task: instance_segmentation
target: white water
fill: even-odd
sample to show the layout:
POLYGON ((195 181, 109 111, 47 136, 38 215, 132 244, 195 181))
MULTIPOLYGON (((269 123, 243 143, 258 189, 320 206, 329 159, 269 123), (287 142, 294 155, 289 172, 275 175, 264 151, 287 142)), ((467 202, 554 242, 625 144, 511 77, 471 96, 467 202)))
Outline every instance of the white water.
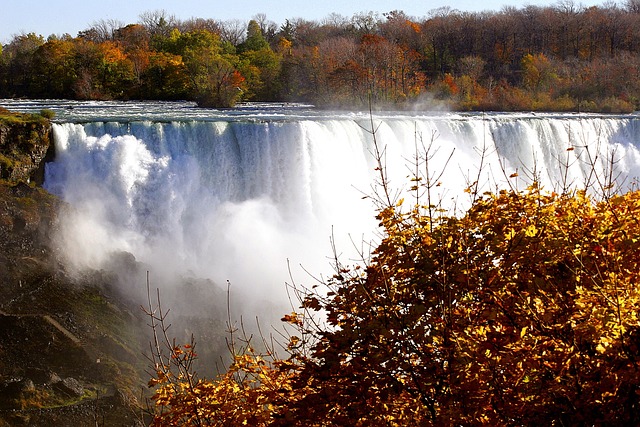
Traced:
POLYGON ((287 275, 287 257, 294 265, 302 264, 311 271, 328 267, 329 241, 332 224, 341 235, 373 228, 373 214, 356 189, 368 190, 371 164, 359 127, 338 122, 320 123, 305 121, 248 123, 208 122, 56 124, 54 128, 57 153, 56 161, 47 167, 45 187, 74 205, 76 213, 66 220, 63 244, 73 263, 79 266, 100 267, 113 251, 127 251, 150 266, 157 277, 173 273, 210 278, 223 285, 228 280, 262 299, 276 292, 282 296, 287 275))
MULTIPOLYGON (((371 194, 376 174, 368 114, 321 112, 306 108, 249 108, 225 111, 201 110, 185 104, 56 103, 59 121, 54 126, 57 159, 47 165, 45 187, 70 203, 75 210, 63 218, 59 243, 71 266, 103 268, 113 252, 127 251, 149 266, 154 277, 177 275, 206 278, 223 285, 227 279, 257 300, 284 301, 284 283, 289 280, 286 259, 318 276, 330 272, 328 257, 332 256, 329 241, 333 229, 339 251, 354 255, 350 241, 375 239, 375 213, 369 201, 361 199, 363 194, 371 194)), ((534 170, 546 188, 562 186, 565 181, 581 187, 595 171, 598 176, 608 175, 613 155, 619 183, 640 176, 640 126, 637 116, 538 115, 516 114, 477 115, 384 113, 374 116, 377 140, 383 147, 392 187, 407 187, 416 143, 431 145, 430 169, 439 172, 453 153, 436 189, 445 206, 460 209, 469 205, 464 190, 477 176, 483 151, 484 156, 480 180, 484 191, 511 184, 523 189, 534 170), (566 180, 562 163, 570 164, 566 180), (506 178, 517 171, 518 178, 506 178)), ((294 278, 309 284, 309 276, 294 268, 294 278)), ((43 108, 37 102, 22 108, 43 108)))

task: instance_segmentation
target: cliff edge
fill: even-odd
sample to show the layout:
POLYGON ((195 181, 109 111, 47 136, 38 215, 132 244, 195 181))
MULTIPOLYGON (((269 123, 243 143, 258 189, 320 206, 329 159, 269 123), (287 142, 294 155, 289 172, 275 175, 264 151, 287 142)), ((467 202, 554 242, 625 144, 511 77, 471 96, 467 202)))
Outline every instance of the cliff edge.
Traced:
POLYGON ((27 114, 10 112, 0 107, 0 179, 11 181, 20 181, 29 182, 34 181, 40 184, 43 182, 43 168, 46 157, 53 155, 52 135, 50 119, 51 114, 46 110, 38 114, 27 114))

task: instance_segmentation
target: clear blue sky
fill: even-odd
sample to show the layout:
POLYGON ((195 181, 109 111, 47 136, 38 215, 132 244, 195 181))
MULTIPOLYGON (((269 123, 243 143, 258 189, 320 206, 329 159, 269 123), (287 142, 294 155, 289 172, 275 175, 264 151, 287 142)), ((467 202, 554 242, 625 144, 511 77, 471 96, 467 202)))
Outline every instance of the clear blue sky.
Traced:
MULTIPOLYGON (((342 0, 338 1, 320 0, 276 0, 272 1, 244 0, 66 0, 54 1, 32 0, 0 0, 0 43, 5 44, 16 34, 32 32, 45 36, 68 33, 75 37, 79 31, 89 28, 93 22, 103 19, 114 19, 128 24, 137 22, 141 12, 162 9, 180 19, 195 17, 210 18, 221 20, 235 19, 248 20, 257 13, 265 13, 268 19, 280 24, 287 18, 303 18, 311 20, 319 20, 334 12, 349 17, 356 13, 369 11, 386 12, 397 9, 402 10, 410 16, 419 17, 426 16, 430 10, 445 6, 464 11, 480 11, 485 10, 498 11, 506 4, 520 7, 527 5, 535 5, 544 6, 557 4, 557 0, 514 0, 465 0, 454 2, 446 0, 342 0)), ((574 3, 588 6, 603 5, 605 1, 589 0, 580 1, 575 0, 574 3)))

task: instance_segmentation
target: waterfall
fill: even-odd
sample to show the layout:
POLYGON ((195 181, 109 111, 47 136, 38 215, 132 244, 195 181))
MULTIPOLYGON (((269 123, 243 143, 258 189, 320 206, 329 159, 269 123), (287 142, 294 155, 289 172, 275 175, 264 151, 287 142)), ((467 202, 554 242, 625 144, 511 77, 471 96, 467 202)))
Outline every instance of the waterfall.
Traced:
MULTIPOLYGON (((79 267, 101 268, 113 252, 129 252, 160 275, 175 273, 209 278, 218 284, 229 280, 261 298, 283 298, 283 283, 289 279, 287 260, 312 273, 327 274, 331 252, 330 237, 334 235, 339 252, 356 257, 353 242, 376 240, 375 212, 370 201, 362 196, 372 194, 376 177, 373 142, 368 117, 304 117, 295 119, 231 120, 84 121, 53 124, 57 159, 46 167, 45 187, 66 200, 74 208, 61 219, 60 244, 70 262, 79 267)), ((464 209, 470 203, 463 190, 479 177, 482 191, 491 191, 511 184, 523 189, 534 175, 549 190, 567 182, 579 187, 594 177, 613 173, 628 184, 640 174, 640 127, 635 117, 580 116, 518 117, 497 114, 482 116, 374 116, 375 138, 384 149, 384 159, 391 185, 395 189, 408 188, 415 152, 428 152, 431 179, 438 179, 435 196, 448 208, 464 209)))

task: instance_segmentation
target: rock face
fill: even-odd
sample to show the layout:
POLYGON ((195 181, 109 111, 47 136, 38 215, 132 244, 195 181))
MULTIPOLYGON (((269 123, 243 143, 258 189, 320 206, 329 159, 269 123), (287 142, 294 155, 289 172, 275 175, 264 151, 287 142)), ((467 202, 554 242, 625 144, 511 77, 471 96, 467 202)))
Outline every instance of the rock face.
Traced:
POLYGON ((73 427, 103 425, 134 426, 149 424, 141 414, 141 407, 135 400, 145 383, 146 360, 139 356, 148 342, 146 338, 145 318, 138 306, 114 291, 111 277, 98 271, 79 276, 69 274, 58 256, 54 235, 57 229, 57 218, 70 208, 59 199, 32 183, 41 181, 38 176, 43 167, 50 145, 51 135, 49 121, 42 117, 9 114, 0 110, 0 426, 48 426, 73 427))
POLYGON ((52 236, 56 231, 57 218, 67 208, 62 201, 40 188, 23 183, 0 182, 0 426, 73 426, 117 425, 130 426, 143 425, 139 406, 131 401, 138 396, 145 383, 144 374, 146 360, 140 356, 146 347, 146 320, 139 306, 122 297, 112 288, 110 276, 101 272, 89 272, 83 277, 69 276, 64 265, 57 257, 57 250, 52 236), (129 396, 126 402, 119 398, 120 393, 129 396))
POLYGON ((12 113, 0 109, 0 179, 29 182, 33 180, 42 184, 44 160, 52 146, 51 126, 49 120, 41 116, 12 113))

